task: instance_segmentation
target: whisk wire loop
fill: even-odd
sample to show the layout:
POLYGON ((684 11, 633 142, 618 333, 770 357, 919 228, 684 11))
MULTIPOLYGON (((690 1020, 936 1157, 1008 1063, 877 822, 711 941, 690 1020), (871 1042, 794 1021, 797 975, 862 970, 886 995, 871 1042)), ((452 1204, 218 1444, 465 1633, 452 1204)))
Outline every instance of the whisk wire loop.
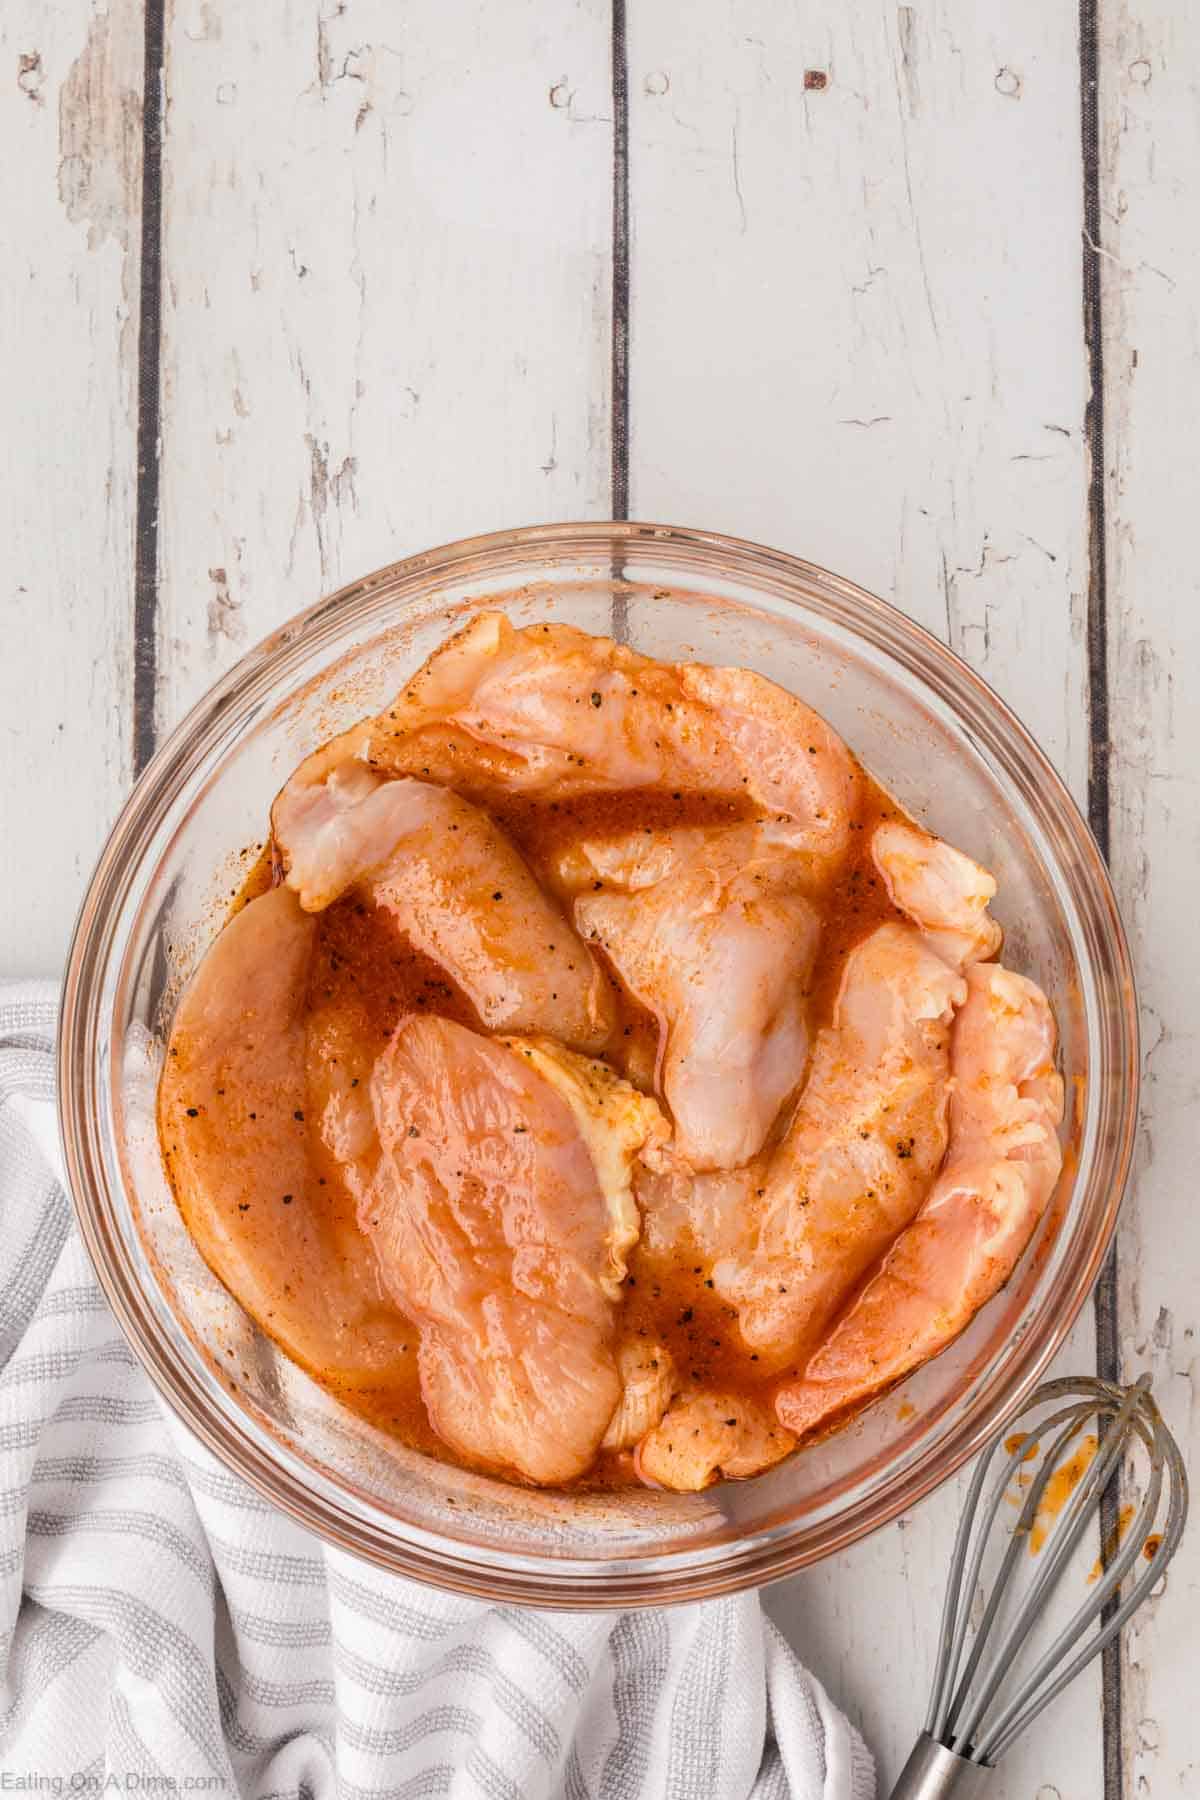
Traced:
POLYGON ((973 1473, 955 1539, 941 1621, 939 1650, 924 1731, 897 1791, 912 1800, 965 1791, 970 1770, 980 1779, 1036 1717, 1110 1641, 1160 1580, 1183 1532, 1189 1490, 1182 1457, 1150 1394, 1150 1377, 1144 1376, 1127 1388, 1093 1378, 1053 1380, 1035 1392, 1025 1411, 1039 1415, 1027 1434, 1019 1434, 987 1449, 973 1473), (1115 1544, 1104 1544, 1089 1592, 1008 1696, 1003 1695, 1099 1510, 1102 1497, 1131 1446, 1142 1446, 1149 1464, 1142 1498, 1115 1544), (1005 1503, 1012 1504, 1014 1476, 1019 1490, 1020 1515, 1010 1528, 990 1590, 983 1599, 981 1575, 1005 1503), (1044 1558, 1023 1595, 1017 1598, 1015 1576, 1023 1551, 1039 1550, 1044 1540, 1044 1558), (1098 1442, 1070 1449, 1093 1418, 1098 1442), (1139 1557, 1148 1567, 1124 1592, 1139 1557), (1027 1477, 1019 1471, 1036 1457, 1041 1459, 1027 1477), (1165 1503, 1166 1515, 1157 1538, 1153 1535, 1165 1503))
MULTIPOLYGON (((1062 1451, 1091 1415, 1088 1406, 1064 1408, 1043 1423, 1041 1435, 1046 1437, 1055 1426, 1066 1421, 1053 1443, 1026 1495, 1021 1516, 1012 1532, 982 1617, 975 1630, 973 1645, 946 1714, 958 1718, 990 1639, 991 1632, 1001 1608, 1011 1593, 1009 1579, 1014 1563, 1027 1547, 1028 1536, 1044 1493, 1062 1451)), ((994 1524, 1003 1502, 1011 1496, 1011 1478, 1039 1447, 1038 1441, 1022 1437, 994 1486, 988 1508, 976 1535, 967 1592, 973 1595, 977 1589, 981 1567, 994 1524)), ((969 1622, 969 1613, 965 1608, 960 1618, 952 1665, 957 1668, 969 1622)), ((957 1735, 967 1737, 971 1728, 960 1720, 957 1735)))
MULTIPOLYGON (((988 1759, 995 1763, 1027 1727, 1073 1678, 1111 1642, 1158 1584, 1180 1541, 1187 1517, 1188 1491, 1186 1469, 1177 1445, 1164 1427, 1161 1436, 1165 1440, 1156 1451, 1170 1477, 1171 1488, 1168 1515, 1160 1541, 1144 1571, 1094 1638, 1088 1641, 1040 1695, 1026 1684, 1029 1697, 1024 1709, 1003 1731, 997 1730, 988 1745, 988 1759)), ((1089 1606, 1090 1618, 1099 1615, 1119 1590, 1122 1579, 1148 1545, 1149 1536, 1134 1528, 1107 1572, 1107 1579, 1089 1606)), ((1139 1527, 1150 1510, 1144 1505, 1139 1511, 1139 1527)))
MULTIPOLYGON (((1138 1399, 1133 1390, 1125 1398, 1084 1478, 1077 1484, 1062 1518, 1049 1540, 1043 1565, 1017 1610, 1015 1618, 989 1658, 979 1684, 956 1727, 956 1734, 964 1743, 975 1746, 980 1722, 1043 1613, 1044 1605, 1056 1587, 1087 1526, 1125 1445, 1127 1424, 1138 1399)), ((1019 1542, 1026 1539, 1033 1528, 1039 1507, 1063 1449, 1073 1434, 1065 1429, 1044 1461, 1038 1479, 1030 1489, 1015 1532, 1019 1542)), ((981 1752, 974 1752, 973 1759, 979 1760, 981 1752)))
MULTIPOLYGON (((1128 1532, 1107 1570, 1107 1580, 1097 1586, 1084 1603, 1080 1605, 1026 1678, 1023 1692, 1034 1695, 1044 1679, 1105 1608, 1112 1594, 1117 1591, 1142 1550, 1158 1512, 1162 1483, 1162 1468, 1152 1470, 1146 1493, 1128 1532)), ((1022 1696, 1018 1693, 989 1725, 987 1737, 979 1743, 979 1754, 987 1760, 993 1760, 997 1745, 1020 1710, 1022 1696)), ((1069 1663, 1057 1679, 1059 1687, 1064 1686, 1078 1668, 1069 1663)), ((1097 1653, 1090 1641, 1080 1653, 1079 1668, 1097 1653)))

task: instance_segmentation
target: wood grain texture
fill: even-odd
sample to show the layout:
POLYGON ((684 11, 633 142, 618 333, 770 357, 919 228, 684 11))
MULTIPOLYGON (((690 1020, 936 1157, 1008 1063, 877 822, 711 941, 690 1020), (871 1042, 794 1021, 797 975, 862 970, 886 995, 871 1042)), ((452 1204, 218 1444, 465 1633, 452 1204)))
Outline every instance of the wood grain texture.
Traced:
POLYGON ((171 721, 250 643, 322 593, 410 551, 472 532, 548 519, 609 513, 609 269, 611 162, 608 7, 593 0, 548 11, 532 0, 448 9, 428 0, 398 10, 380 0, 299 8, 285 0, 245 8, 227 0, 181 1, 169 25, 166 62, 165 269, 159 715, 171 721))
POLYGON ((132 553, 136 455, 134 426, 140 178, 141 8, 131 0, 116 0, 106 9, 77 0, 50 7, 33 0, 12 0, 0 10, 0 137, 6 174, 0 186, 0 239, 6 250, 0 293, 0 507, 2 652, 0 656, 0 837, 13 859, 0 891, 0 933, 6 972, 52 972, 61 965, 84 881, 129 784, 131 746, 125 699, 131 662, 132 553))
MULTIPOLYGON (((1074 11, 1023 2, 998 21, 978 8, 900 6, 869 15, 828 3, 794 9, 703 0, 686 13, 642 5, 630 9, 631 347, 630 491, 633 514, 716 526, 793 549, 889 597, 957 648, 1024 716, 1082 799, 1086 789, 1087 381, 1080 284, 1079 72, 1074 11)), ((964 1484, 956 1481, 896 1526, 771 1593, 768 1604, 791 1640, 860 1723, 880 1758, 882 1793, 896 1776, 923 1718, 947 1558, 964 1484)), ((1094 1800, 1102 1788, 1099 1680, 1094 1670, 991 1781, 997 1800, 1094 1800)), ((1057 1366, 1060 1373, 1093 1367, 1092 1320, 1082 1319, 1057 1366)))
MULTIPOLYGON (((1200 585, 1193 542, 1198 480, 1190 446, 1200 397, 1200 16, 1167 0, 1132 0, 1103 8, 1102 148, 1109 616, 1112 864, 1137 967, 1143 1026, 1143 1096, 1139 1159, 1120 1234, 1119 1318, 1124 1380, 1149 1369, 1163 1414, 1181 1437, 1193 1472, 1200 1449, 1200 1287, 1197 1282, 1195 1147, 1200 1088, 1200 974, 1191 897, 1200 856, 1200 585)), ((1124 1637, 1125 1800, 1200 1792, 1200 1716, 1196 1704, 1196 1612, 1200 1591, 1200 1545, 1194 1525, 1160 1591, 1124 1637)))
POLYGON ((823 3, 802 9, 708 0, 681 17, 655 6, 636 7, 630 19, 633 196, 632 511, 724 528, 801 552, 890 598, 947 639, 1010 698, 1075 783, 1085 771, 1083 631, 1086 369, 1081 346, 1078 76, 1074 10, 1026 0, 1003 15, 949 5, 862 10, 823 3))

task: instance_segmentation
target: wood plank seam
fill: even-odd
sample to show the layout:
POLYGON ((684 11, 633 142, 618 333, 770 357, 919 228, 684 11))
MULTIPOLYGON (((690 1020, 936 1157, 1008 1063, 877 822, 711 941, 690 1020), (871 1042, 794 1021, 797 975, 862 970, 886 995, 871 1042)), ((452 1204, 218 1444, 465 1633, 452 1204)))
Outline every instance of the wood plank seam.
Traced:
POLYGON ((165 0, 146 0, 144 22, 144 67, 142 105, 142 171, 137 388, 137 479, 136 483, 132 759, 135 777, 141 773, 155 751, 157 737, 160 418, 161 309, 162 287, 162 160, 165 102, 164 73, 165 0))
POLYGON ((611 31, 613 138, 611 321, 611 502, 613 520, 629 518, 629 339, 630 293, 629 250, 628 73, 626 0, 612 0, 611 31))
MULTIPOLYGON (((1084 430, 1088 456, 1088 575, 1086 629, 1089 729, 1087 798, 1089 823, 1105 861, 1109 860, 1111 843, 1110 748, 1105 491, 1103 325, 1101 297, 1101 197, 1099 107, 1099 0, 1079 0, 1080 108, 1083 191, 1082 295, 1088 383, 1084 430)), ((1101 1679, 1103 1743, 1104 1800, 1123 1800, 1122 1650, 1119 1638, 1102 1652, 1101 1679)), ((1094 1291, 1097 1372, 1102 1380, 1120 1380, 1117 1244, 1115 1236, 1094 1291)), ((1116 1469, 1102 1497, 1100 1523, 1101 1554, 1119 1540, 1120 1468, 1116 1469)), ((1101 1618, 1107 1622, 1119 1602, 1115 1594, 1101 1618)))
MULTIPOLYGON (((611 0, 612 178, 612 206, 610 322, 611 344, 610 387, 610 516, 615 520, 629 519, 629 427, 630 261, 629 218, 630 214, 628 60, 626 0, 611 0)), ((613 590, 610 633, 617 642, 628 642, 628 603, 624 592, 613 590)), ((611 561, 614 584, 623 581, 625 571, 623 556, 617 553, 611 561)))

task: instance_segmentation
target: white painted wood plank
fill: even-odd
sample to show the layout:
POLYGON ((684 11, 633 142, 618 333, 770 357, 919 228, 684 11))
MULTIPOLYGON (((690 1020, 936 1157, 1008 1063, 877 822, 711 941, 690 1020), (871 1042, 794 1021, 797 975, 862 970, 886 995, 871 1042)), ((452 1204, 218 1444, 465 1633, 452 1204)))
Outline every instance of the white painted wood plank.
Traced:
POLYGON ((50 7, 35 0, 9 0, 0 11, 0 239, 6 250, 0 293, 0 617, 4 642, 0 658, 0 835, 8 870, 0 889, 0 944, 5 972, 53 972, 60 967, 84 881, 129 782, 133 531, 136 461, 135 392, 140 184, 141 7, 136 0, 115 0, 106 8, 74 0, 50 7))
POLYGON ((448 8, 432 0, 397 8, 381 0, 304 7, 282 0, 247 7, 228 0, 180 1, 168 34, 166 180, 160 717, 170 723, 246 645, 325 591, 406 553, 467 533, 561 517, 607 516, 611 119, 607 6, 598 0, 548 9, 531 0, 448 8))
MULTIPOLYGON (((1003 14, 944 5, 882 9, 699 0, 685 12, 636 4, 630 14, 632 249, 631 493, 633 513, 723 528, 798 551, 888 596, 955 645, 1014 704, 1081 794, 1087 741, 1082 621, 1086 574, 1085 364, 1080 286, 1081 179, 1075 10, 1023 0, 1003 14)), ((768 1602, 792 1641, 863 1727, 880 1759, 882 1793, 895 1777, 923 1717, 947 1557, 963 1488, 955 1481, 897 1526, 771 1593, 768 1602)), ((997 1800, 1094 1800, 1101 1787, 1099 1684, 1093 1672, 992 1781, 997 1800)), ((1094 1367, 1090 1316, 1082 1318, 1059 1370, 1094 1367)))
POLYGON ((633 216, 632 511, 726 529, 797 551, 888 597, 944 636, 1014 701, 1068 776, 1081 782, 1087 754, 1080 637, 1085 586, 1082 423, 1086 394, 1078 256, 1081 200, 1075 9, 1026 0, 1003 11, 943 4, 871 11, 822 0, 798 10, 765 0, 704 0, 686 11, 635 4, 630 21, 633 216), (807 71, 826 78, 826 87, 805 87, 807 71))
MULTIPOLYGON (((1194 888, 1200 849, 1200 589, 1194 542, 1197 484, 1194 444, 1200 377, 1200 16, 1168 0, 1130 0, 1104 8, 1104 78, 1102 82, 1103 314, 1105 322, 1106 480, 1112 743, 1112 862, 1137 965, 1144 1033, 1144 1082, 1139 1163, 1121 1231, 1120 1321, 1125 1379, 1149 1368, 1164 1415, 1182 1439, 1193 1472, 1200 1452, 1200 1229, 1195 1200, 1195 1149, 1200 1103, 1200 959, 1196 956, 1194 888)), ((1124 1660, 1126 1789, 1130 1800, 1200 1791, 1196 1613, 1200 1592, 1200 1541, 1194 1524, 1161 1592, 1127 1633, 1124 1660)))

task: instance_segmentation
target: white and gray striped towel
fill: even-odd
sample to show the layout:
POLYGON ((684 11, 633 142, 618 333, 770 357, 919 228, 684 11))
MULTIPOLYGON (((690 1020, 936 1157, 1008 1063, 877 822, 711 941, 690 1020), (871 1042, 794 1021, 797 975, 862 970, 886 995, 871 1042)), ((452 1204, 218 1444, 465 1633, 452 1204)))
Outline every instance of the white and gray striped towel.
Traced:
POLYGON ((49 985, 4 984, 0 990, 0 1654, 5 1674, 0 1754, 5 1786, 52 1793, 185 1788, 236 1797, 453 1796, 457 1800, 611 1800, 669 1796, 676 1800, 871 1800, 875 1776, 861 1740, 789 1651, 750 1595, 666 1612, 564 1615, 500 1608, 441 1595, 326 1549, 223 1470, 162 1406, 112 1321, 77 1235, 59 1178, 51 1058, 55 997, 49 985))

